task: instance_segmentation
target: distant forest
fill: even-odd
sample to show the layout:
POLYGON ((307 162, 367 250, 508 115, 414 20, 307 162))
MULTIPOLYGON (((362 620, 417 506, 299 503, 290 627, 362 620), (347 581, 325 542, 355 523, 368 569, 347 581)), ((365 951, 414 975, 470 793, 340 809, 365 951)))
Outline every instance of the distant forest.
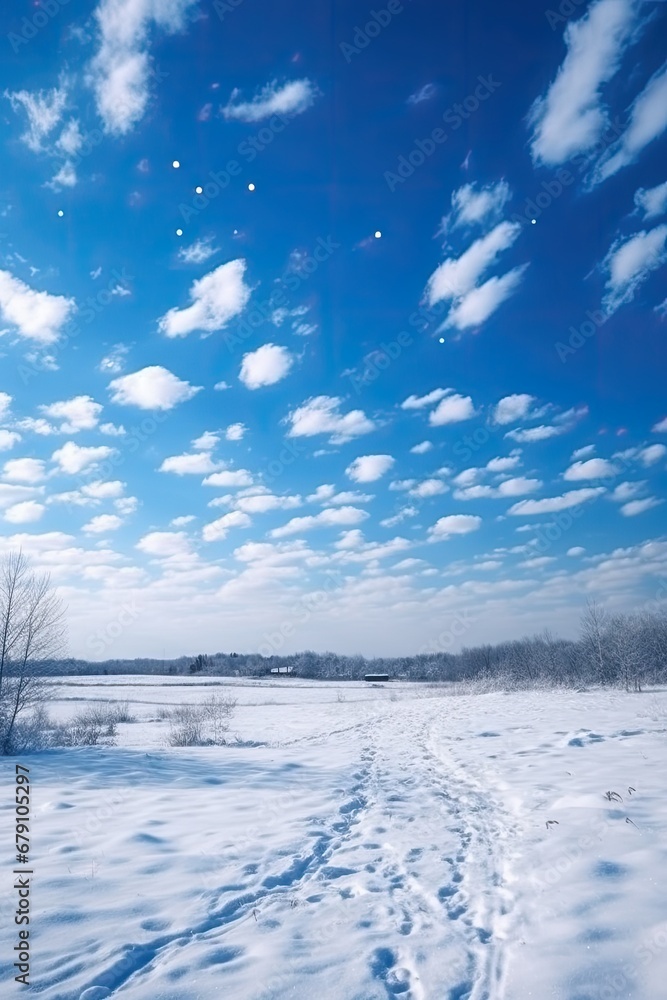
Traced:
MULTIPOLYGON (((114 659, 98 662, 70 659, 44 661, 39 673, 74 675, 126 674, 205 676, 262 677, 286 668, 293 677, 341 681, 362 679, 366 673, 387 673, 391 679, 430 682, 486 681, 493 686, 530 686, 541 684, 578 687, 595 684, 637 690, 667 681, 667 609, 626 615, 610 615, 594 603, 589 603, 582 616, 579 639, 573 640, 560 639, 547 630, 533 636, 501 643, 467 647, 456 653, 438 648, 438 639, 425 651, 412 656, 371 658, 307 651, 289 655, 264 656, 257 654, 222 652, 170 659, 114 659)), ((444 646, 449 633, 445 632, 440 643, 444 646)))

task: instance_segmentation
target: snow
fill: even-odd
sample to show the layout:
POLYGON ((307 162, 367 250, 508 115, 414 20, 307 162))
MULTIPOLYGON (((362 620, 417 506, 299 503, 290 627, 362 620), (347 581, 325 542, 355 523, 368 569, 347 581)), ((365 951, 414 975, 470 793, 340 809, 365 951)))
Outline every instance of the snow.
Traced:
MULTIPOLYGON (((33 990, 48 1000, 99 1000, 107 996, 147 1000, 276 1000, 280 998, 350 1000, 598 1000, 663 998, 667 963, 667 924, 662 879, 667 859, 667 804, 663 793, 667 748, 667 692, 561 691, 456 695, 446 688, 395 682, 376 688, 364 683, 319 683, 289 678, 260 680, 132 677, 59 678, 54 713, 64 719, 91 701, 128 700, 138 722, 120 725, 117 747, 54 751, 22 759, 31 767, 34 887, 31 937, 33 990), (237 698, 228 747, 165 749, 166 722, 156 720, 159 707, 194 702, 213 691, 237 698)), ((11 967, 15 928, 5 919, 0 926, 0 976, 10 982, 4 996, 19 996, 11 967)), ((13 804, 5 793, 0 812, 3 871, 11 872, 13 804)), ((2 788, 12 788, 15 760, 1 759, 2 788)), ((14 900, 6 876, 0 896, 3 912, 12 912, 14 900)))

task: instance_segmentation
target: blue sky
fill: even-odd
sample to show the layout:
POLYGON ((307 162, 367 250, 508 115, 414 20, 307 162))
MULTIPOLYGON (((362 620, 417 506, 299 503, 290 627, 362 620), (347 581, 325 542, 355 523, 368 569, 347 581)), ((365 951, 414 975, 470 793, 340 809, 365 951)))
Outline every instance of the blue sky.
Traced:
POLYGON ((547 627, 571 636, 585 600, 595 598, 613 611, 649 607, 667 593, 666 488, 667 233, 665 4, 627 0, 542 5, 394 0, 387 4, 182 0, 104 0, 76 5, 45 0, 2 12, 2 170, 0 193, 0 547, 23 550, 54 579, 69 607, 70 653, 92 659, 221 650, 283 653, 304 648, 398 655, 510 638, 547 627))

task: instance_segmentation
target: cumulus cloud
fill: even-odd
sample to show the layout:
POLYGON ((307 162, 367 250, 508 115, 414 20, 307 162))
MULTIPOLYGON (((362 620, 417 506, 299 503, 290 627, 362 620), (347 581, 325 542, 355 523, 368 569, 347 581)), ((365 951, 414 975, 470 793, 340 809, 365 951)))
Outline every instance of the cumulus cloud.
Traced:
POLYGON ((251 473, 247 470, 241 469, 239 470, 229 470, 216 472, 208 476, 203 481, 203 485, 212 486, 222 488, 239 488, 251 486, 253 481, 251 473))
POLYGON ((216 447, 220 440, 219 434, 209 431, 207 431, 191 442, 194 449, 201 451, 211 451, 216 447))
POLYGON ((639 460, 645 467, 649 467, 664 458, 667 453, 667 446, 661 443, 657 443, 641 449, 638 455, 639 460))
POLYGON ((28 500, 13 505, 7 508, 4 513, 4 518, 8 523, 19 524, 34 523, 41 519, 46 509, 44 505, 35 501, 28 500))
POLYGON ((415 454, 423 454, 427 453, 433 449, 433 445, 431 441, 425 440, 412 447, 410 450, 410 453, 415 454))
POLYGON ((10 431, 6 429, 0 429, 0 451, 10 450, 15 444, 21 440, 21 435, 14 431, 10 431))
POLYGON ((446 259, 431 276, 427 284, 427 292, 430 306, 434 305, 441 301, 460 299, 473 290, 482 275, 497 259, 500 253, 510 247, 515 241, 521 230, 521 224, 504 221, 495 226, 489 233, 473 242, 469 248, 459 257, 446 259))
POLYGON ((130 405, 149 410, 169 410, 179 404, 192 398, 202 387, 193 386, 188 382, 180 379, 167 369, 161 366, 150 366, 136 372, 114 379, 109 386, 113 402, 123 405, 130 405))
POLYGON ((515 268, 500 277, 493 276, 480 286, 467 293, 459 300, 455 302, 446 319, 440 329, 454 327, 460 331, 480 325, 488 319, 499 307, 518 287, 528 265, 523 265, 515 268))
POLYGON ((597 0, 582 18, 567 25, 564 36, 568 52, 555 79, 545 94, 534 103, 529 114, 529 120, 534 129, 531 146, 534 162, 550 166, 562 164, 577 154, 591 150, 607 125, 608 116, 601 102, 601 89, 618 71, 622 57, 632 38, 637 14, 637 5, 631 0, 597 0))
POLYGON ((308 437, 329 433, 331 443, 340 444, 375 430, 376 426, 362 410, 353 410, 346 413, 341 413, 342 400, 338 397, 318 396, 308 400, 288 415, 287 422, 291 425, 288 433, 288 437, 308 437))
POLYGON ((115 450, 107 446, 91 447, 82 447, 68 440, 63 446, 52 454, 51 458, 58 466, 60 471, 67 474, 76 475, 84 470, 92 467, 111 456, 115 450))
POLYGON ((32 458, 20 458, 7 461, 3 466, 2 477, 5 481, 32 484, 36 484, 46 479, 45 465, 44 461, 32 458))
POLYGON ((636 516, 663 503, 663 500, 652 497, 648 498, 633 500, 623 505, 620 509, 621 514, 626 517, 636 516))
POLYGON ((221 463, 213 461, 208 451, 199 451, 194 453, 168 457, 164 460, 159 468, 160 472, 174 473, 180 476, 190 474, 199 474, 201 475, 211 473, 220 468, 221 463))
POLYGON ((252 523, 250 517, 245 513, 241 511, 233 511, 224 515, 218 519, 204 526, 202 530, 202 536, 204 541, 209 542, 213 542, 225 539, 230 529, 248 527, 252 523))
POLYGON ((379 479, 388 472, 395 463, 395 459, 392 456, 384 454, 377 455, 358 456, 345 470, 346 474, 352 481, 360 483, 373 482, 379 479))
POLYGON ((250 101, 240 101, 241 90, 236 89, 232 92, 228 104, 221 110, 226 119, 254 123, 277 115, 293 116, 303 113, 312 105, 317 95, 317 89, 309 79, 305 78, 279 85, 277 81, 270 82, 250 101))
POLYGON ((49 345, 57 341, 63 328, 76 308, 74 299, 35 290, 20 279, 13 276, 9 271, 0 270, 0 316, 4 322, 9 324, 15 333, 25 339, 34 341, 41 345, 49 345))
POLYGON ((41 411, 45 416, 57 421, 63 420, 58 429, 60 433, 73 434, 83 430, 91 430, 98 426, 99 416, 103 409, 102 405, 96 402, 89 395, 81 395, 68 400, 59 401, 52 404, 39 406, 41 411))
POLYGON ((243 311, 251 295, 251 288, 243 282, 247 263, 240 258, 221 265, 193 283, 190 290, 191 305, 182 309, 172 308, 159 320, 159 330, 169 338, 184 337, 196 330, 200 330, 209 333, 223 329, 229 321, 243 311))
POLYGON ((454 191, 451 198, 452 213, 443 223, 446 228, 455 228, 467 225, 496 223, 501 216, 504 208, 511 197, 511 191, 506 181, 501 181, 480 187, 474 183, 466 184, 454 191))
POLYGON ((610 461, 602 458, 594 458, 583 461, 576 461, 570 466, 566 470, 563 475, 563 479, 571 481, 587 480, 611 477, 617 475, 619 471, 617 467, 610 461))
POLYGON ((651 79, 632 105, 628 127, 618 141, 605 152, 596 166, 592 176, 592 184, 598 183, 615 174, 624 167, 635 161, 646 146, 662 135, 667 127, 667 62, 651 79))
POLYGON ((107 131, 114 135, 123 135, 129 132, 145 113, 150 95, 151 61, 149 51, 149 33, 154 24, 169 34, 179 31, 184 27, 186 13, 197 1, 195 0, 102 0, 94 12, 99 34, 97 52, 89 66, 88 78, 95 94, 97 109, 107 131))
POLYGON ((123 522, 122 518, 116 515, 106 514, 93 517, 88 523, 83 526, 82 531, 87 534, 101 534, 117 530, 122 526, 123 522))
POLYGON ((562 495, 538 500, 524 500, 514 504, 508 511, 508 515, 519 516, 558 512, 584 503, 595 498, 605 492, 605 487, 592 487, 569 491, 562 495))
POLYGON ((294 364, 294 357, 287 348, 270 343, 262 346, 255 351, 245 354, 243 358, 239 375, 239 380, 249 389, 257 389, 261 387, 275 384, 285 378, 294 364))
POLYGON ((448 492, 449 487, 439 479, 431 478, 422 481, 415 485, 408 491, 408 495, 417 499, 427 499, 448 492))
POLYGON ((241 441, 249 429, 242 423, 240 422, 229 425, 224 432, 226 440, 231 441, 241 441))
POLYGON ((635 194, 634 199, 636 207, 644 213, 643 217, 645 221, 659 216, 663 214, 667 211, 667 180, 661 184, 649 189, 639 188, 635 194))
POLYGON ((663 265, 667 259, 667 224, 662 224, 648 231, 640 231, 624 241, 617 241, 609 250, 602 265, 609 275, 606 285, 607 292, 603 300, 603 304, 609 313, 614 312, 619 306, 632 300, 641 284, 649 277, 650 273, 663 265))
POLYGON ((517 422, 527 417, 535 400, 534 396, 524 393, 512 394, 502 398, 496 405, 493 412, 493 420, 496 424, 503 425, 517 422))
POLYGON ((429 425, 434 426, 441 426, 471 419, 476 413, 471 397, 454 393, 441 400, 437 407, 429 415, 429 425))
POLYGON ((453 536, 460 535, 464 535, 478 530, 481 526, 482 522, 482 518, 475 515, 457 514, 455 515, 450 515, 440 518, 429 530, 429 539, 432 541, 445 540, 453 536))
POLYGON ((316 515, 293 518, 286 524, 269 532, 271 537, 278 538, 300 533, 322 527, 348 526, 360 523, 370 516, 367 512, 351 506, 343 506, 335 508, 326 508, 316 515))
POLYGON ((412 395, 405 399, 401 405, 401 409, 422 409, 440 401, 444 397, 454 391, 451 389, 446 389, 438 388, 421 397, 412 395))
POLYGON ((135 547, 145 554, 160 559, 177 559, 192 556, 190 542, 185 532, 157 532, 150 532, 141 538, 135 547))

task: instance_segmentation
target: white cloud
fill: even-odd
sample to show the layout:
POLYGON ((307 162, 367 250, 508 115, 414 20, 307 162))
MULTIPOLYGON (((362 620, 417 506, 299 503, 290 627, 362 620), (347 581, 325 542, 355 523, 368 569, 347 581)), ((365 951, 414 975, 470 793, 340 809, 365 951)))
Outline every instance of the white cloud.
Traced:
POLYGON ((569 557, 576 558, 580 556, 585 554, 586 550, 584 547, 578 546, 574 546, 567 550, 566 555, 569 557))
POLYGON ((493 419, 496 424, 504 425, 516 422, 527 417, 535 398, 531 395, 524 393, 519 394, 512 394, 501 399, 496 405, 493 414, 493 419))
POLYGON ((438 388, 423 396, 419 397, 415 395, 410 395, 401 405, 401 409, 422 409, 440 401, 444 397, 454 391, 451 389, 446 389, 438 388))
POLYGON ((447 539, 453 536, 467 534, 478 530, 481 526, 482 522, 482 518, 475 515, 458 514, 456 515, 450 515, 440 518, 429 530, 429 537, 431 541, 447 539))
POLYGON ((46 182, 45 186, 57 193, 64 188, 70 188, 75 187, 78 182, 78 178, 74 166, 71 162, 67 161, 59 168, 50 181, 46 182))
POLYGON ((178 252, 178 258, 187 264, 198 264, 203 263, 219 252, 219 248, 213 246, 213 237, 203 239, 198 239, 193 243, 186 247, 181 248, 178 252))
POLYGON ((6 481, 33 484, 43 481, 45 477, 45 463, 41 460, 30 458, 21 458, 7 461, 4 465, 2 472, 2 476, 6 481))
POLYGON ((73 442, 68 441, 59 449, 55 451, 51 457, 53 461, 57 463, 61 472, 73 475, 77 475, 85 469, 90 468, 114 454, 114 449, 107 446, 91 447, 85 447, 79 446, 73 442))
POLYGON ((196 520, 195 515, 185 515, 174 518, 169 524, 174 527, 181 527, 186 525, 196 520))
POLYGON ((202 532, 203 540, 207 542, 213 542, 225 539, 230 529, 248 527, 252 523, 250 517, 245 513, 241 511, 233 511, 224 515, 220 518, 204 526, 202 532))
POLYGON ((660 443, 656 443, 642 449, 639 453, 639 461, 646 467, 652 465, 664 458, 667 453, 667 446, 660 443))
POLYGON ((81 489, 81 492, 88 497, 98 500, 109 499, 114 499, 122 496, 125 486, 124 482, 118 481, 101 481, 99 480, 85 484, 81 489))
POLYGON ((244 424, 239 422, 240 423, 235 423, 228 426, 225 431, 225 438, 229 441, 241 441, 249 429, 244 424))
POLYGON ((378 455, 369 455, 357 457, 345 470, 347 476, 353 481, 359 483, 373 482, 379 479, 389 471, 395 463, 395 459, 391 455, 383 454, 378 455))
POLYGON ((136 372, 114 379, 109 385, 113 402, 123 405, 130 405, 149 410, 169 410, 181 403, 190 399, 201 389, 179 378, 162 366, 150 366, 136 372))
POLYGON ((508 510, 508 514, 518 516, 558 512, 584 503, 595 498, 606 491, 604 487, 592 487, 569 491, 560 496, 535 500, 523 500, 515 504, 508 510))
POLYGON ((480 286, 471 290, 455 303, 449 313, 447 318, 439 329, 443 330, 452 326, 461 331, 474 326, 478 326, 485 322, 518 287, 526 269, 527 265, 521 265, 499 277, 492 277, 480 286))
POLYGON ((158 471, 166 473, 174 473, 180 476, 188 474, 198 474, 202 475, 214 472, 220 468, 220 463, 213 461, 209 452, 205 451, 201 451, 194 453, 168 457, 162 463, 158 471))
POLYGON ((99 432, 107 436, 122 437, 126 435, 126 431, 123 425, 118 426, 111 423, 104 423, 99 426, 99 432))
POLYGON ((267 85, 250 101, 239 100, 240 92, 237 88, 232 92, 227 106, 221 110, 226 119, 238 120, 251 123, 257 122, 276 115, 294 116, 303 113, 312 105, 317 95, 317 89, 309 79, 305 78, 286 83, 281 86, 275 80, 267 85))
POLYGON ((184 337, 196 330, 201 330, 209 333, 223 329, 230 320, 242 312, 250 298, 251 288, 243 282, 247 263, 241 259, 236 259, 221 265, 201 278, 193 282, 189 293, 193 304, 182 309, 172 308, 159 320, 159 330, 169 338, 184 337))
POLYGON ((484 498, 504 498, 520 496, 533 493, 542 488, 543 484, 541 480, 522 477, 515 477, 504 480, 496 486, 480 484, 457 489, 453 494, 455 499, 466 500, 472 500, 484 498))
POLYGON ((12 396, 5 392, 0 392, 0 420, 1 420, 7 417, 9 413, 12 401, 12 396))
POLYGON ((150 532, 139 540, 136 547, 141 552, 159 559, 169 559, 187 557, 191 556, 191 548, 187 535, 183 532, 150 532))
POLYGON ((291 424, 288 437, 308 437, 330 433, 332 444, 340 444, 375 430, 376 426, 365 414, 362 410, 353 410, 343 414, 339 413, 342 401, 339 397, 317 396, 308 400, 289 414, 286 420, 291 424))
POLYGON ((98 370, 106 374, 117 374, 121 372, 124 366, 125 361, 125 357, 129 352, 129 348, 125 345, 121 343, 115 345, 105 357, 103 357, 98 366, 98 370))
POLYGON ((99 35, 99 48, 89 67, 89 82, 94 89, 98 112, 107 131, 115 135, 123 135, 129 132, 144 115, 150 96, 151 61, 148 49, 149 32, 153 23, 169 34, 182 29, 187 11, 197 0, 101 0, 95 12, 99 35))
POLYGON ((413 487, 408 491, 409 495, 417 499, 425 499, 448 492, 449 488, 442 480, 432 478, 424 480, 413 487))
POLYGON ((631 301, 641 284, 647 279, 651 272, 664 264, 667 259, 665 244, 667 240, 667 223, 648 231, 641 231, 624 241, 616 241, 609 250, 602 265, 609 275, 606 285, 607 292, 603 300, 604 307, 610 312, 615 311, 620 305, 631 301))
POLYGON ((667 416, 654 425, 652 428, 652 433, 667 433, 667 416))
POLYGON ((76 307, 74 299, 35 290, 6 270, 0 270, 0 315, 3 321, 10 324, 19 336, 43 345, 53 344, 57 341, 63 327, 76 307))
POLYGON ((567 468, 563 475, 564 480, 575 481, 605 478, 617 475, 619 470, 611 461, 600 458, 592 458, 584 461, 575 461, 571 466, 567 468))
POLYGON ((206 431, 200 436, 192 441, 192 445, 196 450, 205 451, 211 451, 216 447, 220 440, 220 436, 216 432, 206 431))
MULTIPOLYGON (((229 498, 221 498, 229 503, 234 509, 242 511, 247 514, 263 514, 275 510, 287 510, 296 508, 302 505, 302 500, 300 496, 281 496, 263 492, 250 495, 241 495, 229 498)), ((209 506, 218 505, 218 501, 213 501, 209 506)))
POLYGON ((29 486, 0 483, 0 508, 1 510, 24 501, 33 499, 42 492, 41 488, 37 488, 29 486))
POLYGON ((623 505, 620 509, 621 515, 628 517, 636 516, 663 503, 663 501, 654 497, 647 497, 649 498, 633 500, 623 505))
POLYGON ((636 160, 643 149, 662 134, 667 127, 667 63, 651 79, 636 99, 630 111, 630 119, 628 127, 620 139, 603 154, 594 171, 592 183, 600 182, 615 174, 621 169, 636 160))
POLYGON ((415 454, 424 454, 431 451, 433 449, 433 445, 430 441, 426 440, 414 446, 410 449, 410 453, 415 454))
POLYGON ((667 211, 667 181, 650 189, 639 188, 635 194, 634 201, 637 209, 641 209, 644 213, 643 217, 645 221, 649 219, 657 217, 663 214, 667 211))
POLYGON ((231 488, 238 487, 246 487, 251 486, 253 481, 251 473, 248 470, 243 469, 232 471, 233 470, 215 472, 203 480, 203 485, 231 488))
POLYGON ((442 399, 434 411, 429 414, 429 425, 434 426, 441 426, 471 419, 476 413, 471 397, 455 393, 442 399))
POLYGON ((411 506, 407 506, 403 508, 396 514, 379 522, 382 527, 391 528, 405 520, 414 517, 418 515, 418 508, 411 506))
POLYGON ((567 25, 564 36, 568 52, 555 79, 544 96, 539 98, 531 108, 529 119, 534 128, 531 146, 534 162, 554 166, 565 162, 576 154, 590 150, 601 135, 607 123, 607 115, 601 105, 600 91, 603 84, 611 80, 618 70, 624 52, 631 39, 638 6, 632 0, 600 0, 591 6, 583 17, 567 25))
POLYGON ((418 90, 410 95, 407 100, 407 103, 411 105, 415 105, 431 99, 437 91, 436 86, 432 83, 427 83, 418 90))
POLYGON ((495 226, 489 233, 475 241, 459 258, 447 258, 431 276, 427 284, 428 302, 432 306, 441 301, 452 299, 461 299, 475 288, 479 279, 489 266, 495 263, 499 254, 513 244, 521 231, 521 224, 504 221, 495 226))
POLYGON ((478 190, 476 184, 466 184, 454 191, 451 198, 452 208, 452 215, 444 222, 449 227, 454 228, 465 225, 494 223, 498 220, 511 196, 510 188, 506 181, 502 180, 496 183, 483 186, 478 190))
POLYGON ((10 92, 6 91, 4 96, 10 100, 13 110, 17 113, 21 108, 25 113, 28 120, 28 131, 21 137, 33 152, 42 152, 44 141, 61 121, 67 102, 67 89, 65 85, 47 91, 41 90, 35 93, 26 91, 10 92))
POLYGON ((590 444, 581 447, 575 450, 572 454, 571 459, 572 461, 586 457, 593 454, 595 450, 595 445, 590 444))
POLYGON ((510 456, 496 457, 487 462, 486 469, 491 472, 499 473, 503 473, 515 468, 521 464, 520 450, 518 449, 512 452, 510 456))
POLYGON ((15 432, 4 429, 0 429, 0 451, 10 450, 15 444, 21 440, 21 435, 15 432))
POLYGON ((248 353, 243 356, 239 377, 240 381, 249 389, 257 389, 261 387, 275 384, 287 376, 294 363, 294 357, 287 348, 269 343, 259 347, 256 351, 248 353))
POLYGON ((83 526, 82 531, 88 534, 100 534, 117 530, 122 526, 124 520, 116 515, 104 514, 92 518, 88 523, 83 526))
POLYGON ((343 506, 336 508, 326 508, 316 515, 293 518, 285 525, 271 531, 270 536, 276 538, 284 537, 322 527, 348 526, 358 524, 368 518, 368 512, 349 506, 343 506))
POLYGON ((97 426, 103 407, 89 396, 83 395, 71 399, 40 406, 40 410, 49 418, 63 421, 59 428, 59 433, 73 434, 83 430, 91 430, 97 426))
POLYGON ((46 509, 44 505, 37 502, 28 500, 11 506, 6 509, 4 515, 4 519, 8 522, 15 524, 33 523, 39 521, 42 517, 46 509))

